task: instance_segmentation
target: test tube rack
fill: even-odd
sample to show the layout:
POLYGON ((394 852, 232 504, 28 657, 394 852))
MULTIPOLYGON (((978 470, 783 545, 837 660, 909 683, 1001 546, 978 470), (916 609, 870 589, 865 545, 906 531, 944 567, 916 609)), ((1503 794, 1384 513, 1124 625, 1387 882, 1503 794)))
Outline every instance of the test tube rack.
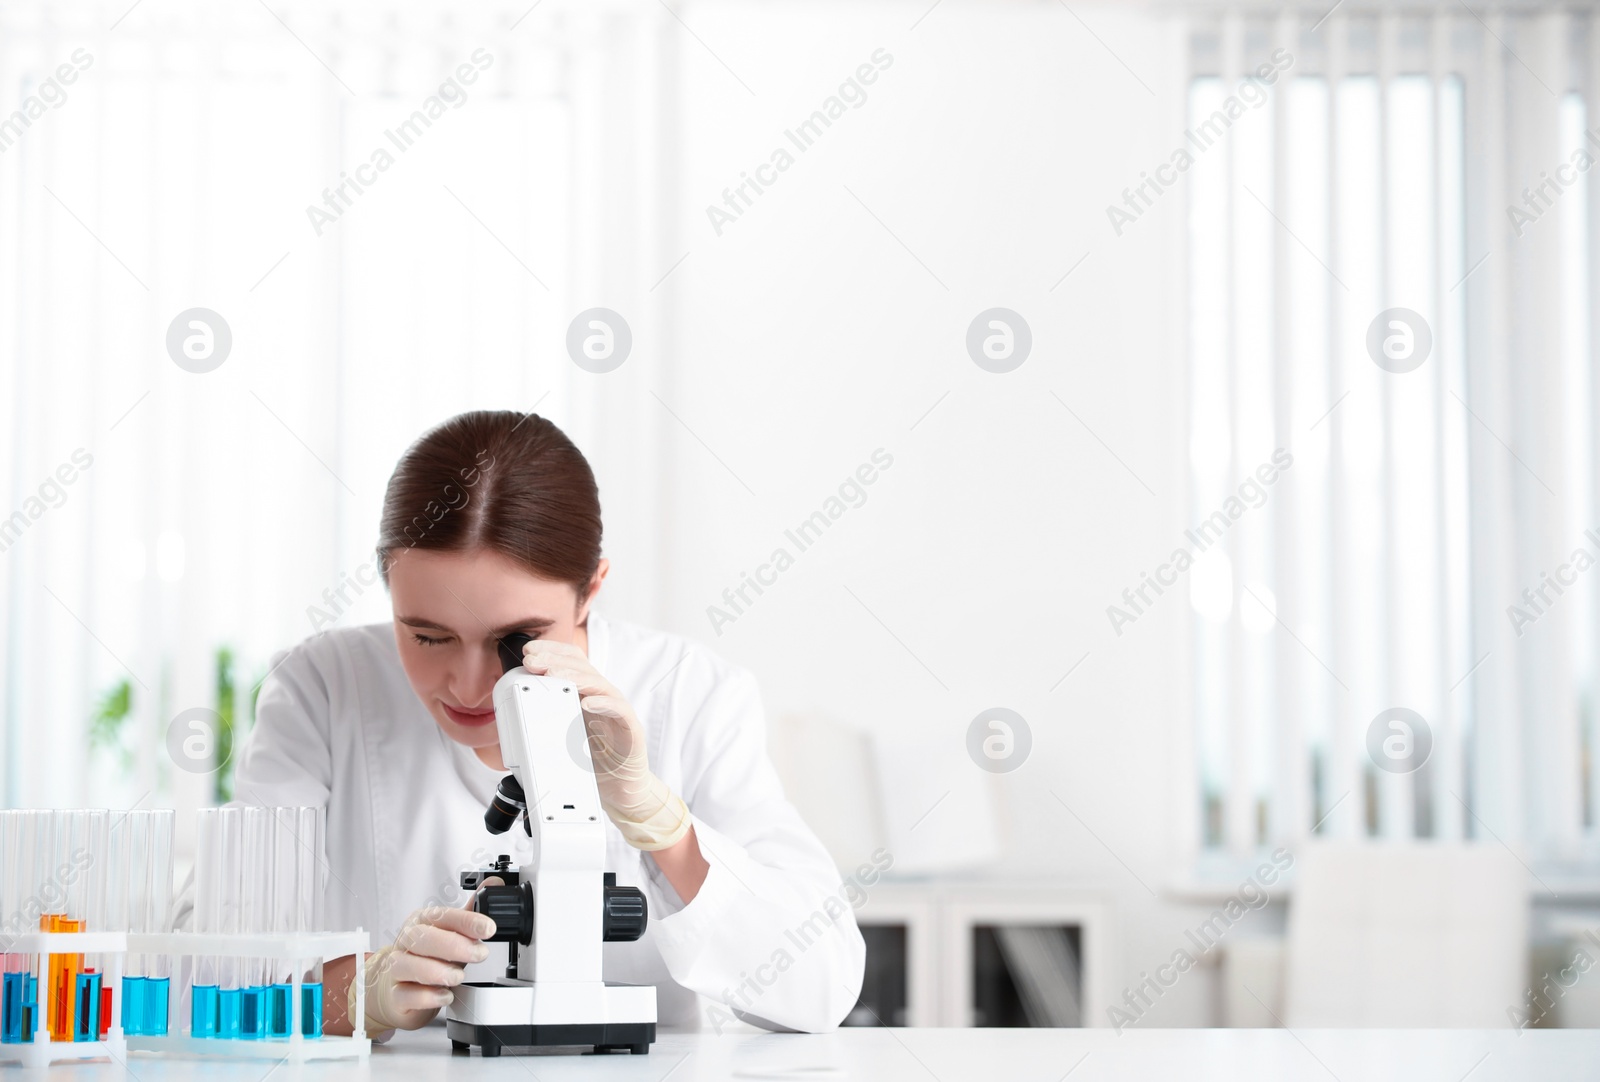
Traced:
POLYGON ((365 957, 370 941, 369 934, 360 928, 350 932, 279 934, 134 933, 125 935, 128 951, 182 957, 251 957, 294 962, 312 958, 325 959, 354 955, 356 967, 353 979, 356 985, 355 1032, 349 1037, 324 1035, 308 1038, 301 1033, 302 979, 298 965, 293 969, 291 999, 292 1019, 288 1037, 268 1040, 185 1036, 179 1033, 160 1036, 145 1035, 122 1037, 129 1051, 244 1059, 268 1059, 298 1063, 316 1060, 346 1059, 367 1060, 372 1044, 364 1031, 365 957))
MULTIPOLYGON (((50 955, 100 954, 107 960, 103 979, 120 990, 125 952, 174 956, 253 957, 289 961, 355 956, 356 1016, 358 1027, 364 1025, 365 955, 371 938, 359 928, 354 932, 238 935, 182 933, 149 934, 116 932, 24 933, 13 938, 8 953, 32 955, 36 960, 36 987, 48 988, 50 955)), ((123 1065, 129 1052, 149 1052, 170 1055, 300 1062, 341 1059, 368 1060, 372 1043, 361 1027, 350 1037, 327 1035, 308 1038, 301 1034, 302 979, 296 966, 292 978, 291 1004, 292 1020, 288 1038, 266 1039, 193 1038, 180 1034, 127 1036, 121 1026, 120 1011, 113 1010, 104 1040, 61 1041, 50 1039, 41 1008, 34 1011, 34 1039, 0 1045, 0 1063, 17 1063, 25 1067, 44 1067, 56 1062, 107 1057, 123 1065)))
MULTIPOLYGON (((36 989, 50 989, 50 955, 98 954, 107 960, 102 982, 109 981, 113 988, 120 988, 128 934, 121 932, 27 932, 9 938, 8 953, 34 956, 36 989)), ((34 1032, 31 1040, 15 1043, 0 1043, 0 1063, 18 1063, 25 1067, 45 1067, 52 1063, 79 1059, 107 1057, 125 1063, 127 1047, 117 1010, 112 1012, 105 1038, 94 1040, 54 1040, 44 1022, 45 1005, 41 1003, 33 1011, 34 1032)))

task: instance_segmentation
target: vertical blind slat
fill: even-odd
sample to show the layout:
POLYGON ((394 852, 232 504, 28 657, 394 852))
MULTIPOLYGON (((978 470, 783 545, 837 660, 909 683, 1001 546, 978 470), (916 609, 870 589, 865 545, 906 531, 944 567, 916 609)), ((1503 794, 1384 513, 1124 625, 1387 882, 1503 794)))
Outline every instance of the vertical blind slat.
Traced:
POLYGON ((1449 790, 1455 788, 1460 766, 1458 709, 1451 693, 1452 623, 1446 519, 1449 497, 1446 480, 1447 428, 1445 423, 1447 363, 1459 346, 1445 317, 1451 284, 1447 279, 1445 236, 1459 225, 1444 218, 1446 202, 1441 197, 1443 185, 1453 182, 1445 174, 1444 81, 1447 74, 1446 53, 1452 18, 1442 15, 1431 20, 1428 51, 1432 115, 1433 154, 1429 190, 1433 195, 1434 223, 1433 248, 1433 273, 1435 348, 1431 385, 1433 408, 1436 417, 1434 487, 1440 523, 1436 535, 1435 555, 1438 603, 1434 618, 1439 647, 1436 656, 1436 715, 1430 794, 1434 835, 1446 841, 1460 840, 1460 825, 1449 790))
MULTIPOLYGON (((1468 397, 1489 431, 1477 431, 1474 494, 1475 539, 1483 543, 1484 557, 1478 564, 1475 627, 1483 636, 1475 656, 1509 648, 1496 601, 1519 593, 1512 522, 1494 509, 1513 507, 1512 462, 1488 432, 1508 432, 1510 382, 1506 261, 1490 257, 1469 281, 1486 313, 1483 356, 1477 373, 1482 381, 1468 397)), ((1522 839, 1520 752, 1513 737, 1519 713, 1511 657, 1478 669, 1483 705, 1475 716, 1474 793, 1469 797, 1474 838, 1487 838, 1479 821, 1492 822, 1497 834, 1513 842, 1522 839)), ((1499 43, 1508 31, 1504 15, 1493 15, 1488 34, 1480 36, 1482 152, 1476 163, 1483 173, 1482 198, 1473 209, 1481 218, 1475 259, 1493 244, 1501 208, 1507 204, 1506 164, 1507 160, 1505 81, 1506 65, 1499 43)))
MULTIPOLYGON (((1227 535, 1227 554, 1232 566, 1234 603, 1233 614, 1227 625, 1229 678, 1228 689, 1230 749, 1228 791, 1225 814, 1227 849, 1235 855, 1247 855, 1254 849, 1253 802, 1249 716, 1246 707, 1245 642, 1238 610, 1242 602, 1243 568, 1241 530, 1230 530, 1227 535)), ((1229 285, 1225 335, 1230 429, 1228 478, 1238 478, 1241 469, 1240 434, 1240 394, 1237 356, 1239 341, 1238 312, 1239 281, 1236 221, 1239 209, 1237 156, 1238 138, 1232 138, 1226 147, 1227 202, 1224 276, 1229 285)), ((1243 20, 1237 12, 1229 12, 1222 21, 1221 79, 1225 90, 1237 85, 1243 66, 1243 20)))
MULTIPOLYGON (((1573 651, 1581 608, 1573 597, 1558 599, 1559 624, 1551 628, 1550 675, 1542 693, 1549 710, 1529 713, 1528 718, 1548 717, 1550 724, 1532 726, 1526 731, 1544 744, 1544 754, 1535 761, 1536 776, 1528 781, 1547 797, 1546 821, 1539 830, 1563 860, 1575 856, 1581 816, 1578 787, 1580 752, 1578 736, 1578 704, 1573 651)), ((1535 231, 1539 263, 1538 294, 1543 311, 1539 332, 1549 364, 1540 367, 1544 407, 1538 413, 1556 422, 1535 429, 1543 435, 1543 458, 1551 470, 1545 479, 1561 498, 1543 492, 1544 551, 1565 562, 1586 524, 1574 508, 1562 508, 1568 492, 1566 446, 1580 434, 1568 431, 1563 382, 1565 374, 1561 226, 1566 207, 1551 215, 1553 229, 1535 231)), ((1555 96, 1548 104, 1536 103, 1540 120, 1533 127, 1535 156, 1541 172, 1571 153, 1560 145, 1560 107, 1567 88, 1569 18, 1563 10, 1536 17, 1532 24, 1538 47, 1535 63, 1550 74, 1555 96)), ((1538 87, 1529 93, 1545 96, 1538 87)))
MULTIPOLYGON (((1307 832, 1309 773, 1304 705, 1300 690, 1302 668, 1308 659, 1291 637, 1280 630, 1273 637, 1276 672, 1273 717, 1278 738, 1273 787, 1272 820, 1274 837, 1298 840, 1307 832)), ((1288 263, 1290 238, 1285 228, 1273 231, 1273 330, 1274 428, 1277 446, 1293 447, 1293 357, 1288 263)), ((1303 624, 1298 587, 1303 578, 1290 491, 1279 492, 1273 504, 1273 572, 1279 618, 1291 624, 1303 624)), ((1273 200, 1279 221, 1290 220, 1288 160, 1290 79, 1286 75, 1273 89, 1273 200)), ((1273 47, 1295 52, 1296 17, 1285 9, 1273 23, 1273 47)))
MULTIPOLYGON (((1600 454, 1600 257, 1600 183, 1592 175, 1586 180, 1587 220, 1585 261, 1588 275, 1588 360, 1590 373, 1588 419, 1592 453, 1600 454)), ((1597 699, 1600 688, 1600 659, 1590 657, 1589 719, 1587 817, 1588 823, 1587 840, 1591 848, 1600 830, 1600 764, 1597 760, 1596 742, 1600 735, 1600 704, 1597 699)), ((1593 130, 1600 122, 1600 14, 1591 12, 1587 20, 1587 47, 1581 71, 1585 130, 1593 130)), ((1600 515, 1600 463, 1595 463, 1590 471, 1590 509, 1600 515)), ((1590 575, 1587 585, 1590 610, 1600 621, 1600 575, 1590 575)), ((1595 648, 1600 648, 1598 635, 1595 648)))
MULTIPOLYGON (((1328 39, 1327 148, 1327 175, 1330 275, 1326 283, 1329 337, 1328 396, 1329 453, 1328 458, 1328 525, 1330 632, 1330 668, 1335 674, 1349 672, 1348 636, 1352 623, 1349 560, 1345 538, 1350 496, 1342 453, 1345 420, 1337 404, 1346 391, 1341 362, 1347 347, 1344 331, 1345 305, 1339 280, 1349 273, 1344 254, 1339 193, 1339 92, 1346 72, 1349 26, 1341 12, 1334 12, 1323 26, 1328 39)), ((1360 736, 1353 716, 1354 702, 1348 689, 1329 690, 1334 699, 1328 743, 1327 819, 1322 831, 1333 837, 1352 837, 1358 833, 1364 800, 1359 759, 1360 736)))
MULTIPOLYGON (((1169 763, 1174 782, 1173 827, 1174 869, 1193 869, 1205 843, 1204 788, 1201 781, 1198 695, 1181 696, 1182 706, 1173 713, 1169 763)), ((1196 385, 1190 317, 1190 295, 1188 289, 1176 289, 1169 292, 1170 320, 1174 354, 1184 358, 1181 395, 1175 406, 1173 421, 1179 433, 1178 446, 1188 449, 1193 447, 1194 427, 1192 402, 1196 385)), ((1165 118, 1173 130, 1188 130, 1194 66, 1192 59, 1194 26, 1187 18, 1175 17, 1166 25, 1165 52, 1174 83, 1165 118)), ((1170 266, 1189 269, 1191 256, 1189 217, 1193 212, 1193 189, 1185 193, 1184 228, 1171 230, 1170 266)), ((1180 637, 1178 675, 1182 687, 1194 687, 1199 669, 1192 624, 1180 637)), ((1193 484, 1187 460, 1175 467, 1173 491, 1192 492, 1193 484)), ((1187 505, 1180 516, 1180 530, 1187 513, 1187 505)), ((1188 620, 1194 620, 1191 604, 1188 620)))
MULTIPOLYGON (((1408 705, 1398 702, 1395 666, 1402 642, 1399 556, 1402 543, 1395 466, 1397 459, 1397 402, 1393 378, 1380 379, 1383 453, 1382 466, 1384 541, 1382 618, 1385 647, 1376 690, 1381 700, 1362 704, 1362 715, 1371 715, 1392 705, 1408 705)), ((1397 303, 1391 197, 1391 171, 1394 167, 1391 140, 1399 16, 1387 12, 1377 19, 1378 114, 1377 149, 1378 153, 1377 202, 1378 211, 1377 288, 1374 292, 1380 311, 1397 303)), ((1379 833, 1394 840, 1413 835, 1410 773, 1375 771, 1379 795, 1379 833)))

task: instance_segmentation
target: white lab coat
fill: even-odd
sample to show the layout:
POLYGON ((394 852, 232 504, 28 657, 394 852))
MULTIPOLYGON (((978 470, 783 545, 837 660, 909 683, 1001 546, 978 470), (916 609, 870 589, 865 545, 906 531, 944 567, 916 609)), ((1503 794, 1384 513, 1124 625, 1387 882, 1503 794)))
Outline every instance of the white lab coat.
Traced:
MULTIPOLYGON (((640 941, 603 944, 603 977, 608 981, 656 985, 659 1023, 699 1029, 703 1004, 707 1020, 738 1019, 769 1029, 812 1032, 835 1028, 854 1006, 863 982, 865 947, 836 864, 784 794, 766 749, 763 707, 753 675, 687 639, 591 613, 587 626, 590 661, 634 706, 646 734, 649 765, 687 803, 709 872, 694 901, 685 906, 650 856, 630 846, 608 819, 606 868, 647 895, 649 927, 640 941)), ((532 860, 531 843, 520 826, 504 835, 489 835, 482 816, 502 775, 444 735, 406 681, 392 623, 324 631, 275 656, 236 768, 235 801, 263 805, 317 805, 327 807, 326 927, 370 930, 373 948, 392 941, 409 913, 429 904, 464 904, 458 875, 508 853, 519 865, 532 860)), ((468 980, 490 980, 504 972, 504 949, 495 949, 489 961, 467 966, 468 980)), ((179 901, 180 924, 188 924, 187 904, 179 901)))

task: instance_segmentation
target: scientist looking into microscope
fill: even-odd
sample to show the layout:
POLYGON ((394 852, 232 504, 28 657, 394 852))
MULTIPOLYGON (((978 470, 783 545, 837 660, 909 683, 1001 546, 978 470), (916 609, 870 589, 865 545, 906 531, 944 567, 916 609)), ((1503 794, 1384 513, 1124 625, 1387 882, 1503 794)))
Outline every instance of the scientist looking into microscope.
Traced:
MULTIPOLYGON (((496 643, 516 631, 533 635, 522 656, 527 670, 576 683, 606 817, 606 868, 647 895, 649 926, 638 942, 604 943, 604 980, 656 986, 660 1023, 698 1029, 702 994, 714 1020, 736 1018, 771 1030, 822 1031, 838 1025, 855 1005, 863 979, 865 947, 832 857, 786 798, 766 749, 762 703, 752 674, 681 637, 600 616, 593 604, 608 571, 596 480, 582 453, 553 423, 535 414, 479 411, 455 416, 425 434, 406 451, 388 480, 376 553, 393 607, 393 622, 326 630, 274 657, 236 773, 235 798, 251 805, 322 805, 327 815, 327 927, 370 930, 379 949, 366 957, 365 1028, 370 1035, 425 1025, 449 1002, 458 983, 498 976, 487 958, 491 919, 469 910, 458 877, 508 851, 514 863, 532 867, 531 839, 520 829, 492 836, 483 815, 504 773, 491 692, 502 672, 496 643)), ((351 1033, 353 956, 327 963, 325 1032, 351 1033)))

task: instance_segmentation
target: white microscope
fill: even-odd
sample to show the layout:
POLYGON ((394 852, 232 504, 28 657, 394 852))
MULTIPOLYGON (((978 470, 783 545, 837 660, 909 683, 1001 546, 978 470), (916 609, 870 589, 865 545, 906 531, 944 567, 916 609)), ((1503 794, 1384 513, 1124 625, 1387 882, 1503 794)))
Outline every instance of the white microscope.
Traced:
POLYGON ((602 980, 602 942, 636 940, 646 931, 647 899, 637 887, 615 885, 615 873, 605 871, 605 825, 576 687, 570 682, 530 673, 522 665, 522 649, 532 636, 516 632, 499 641, 503 674, 492 692, 500 750, 508 774, 500 784, 484 819, 491 833, 502 834, 521 820, 534 842, 534 873, 521 874, 505 855, 492 867, 461 874, 462 889, 477 891, 473 908, 495 920, 497 929, 490 941, 508 944, 506 977, 490 982, 466 982, 456 987, 445 1017, 454 1052, 466 1053, 476 1045, 485 1057, 498 1056, 504 1047, 591 1046, 594 1053, 622 1051, 645 1055, 656 1036, 656 988, 602 980), (505 885, 478 887, 489 876, 499 877, 505 885))

